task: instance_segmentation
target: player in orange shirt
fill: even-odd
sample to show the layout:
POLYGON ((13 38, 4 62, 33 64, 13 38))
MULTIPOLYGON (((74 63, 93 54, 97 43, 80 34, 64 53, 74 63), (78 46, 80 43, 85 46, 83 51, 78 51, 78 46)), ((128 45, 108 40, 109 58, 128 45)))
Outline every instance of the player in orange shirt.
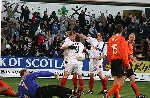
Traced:
POLYGON ((17 97, 19 95, 15 92, 14 92, 12 88, 10 87, 12 86, 10 86, 1 79, 0 80, 0 95, 10 96, 13 97, 17 97))
POLYGON ((138 65, 140 65, 140 62, 136 60, 136 59, 133 55, 133 45, 135 38, 135 34, 133 33, 131 33, 128 38, 127 45, 128 43, 128 54, 129 58, 128 58, 131 68, 132 69, 127 70, 126 73, 126 78, 129 78, 130 80, 130 84, 132 88, 136 95, 136 98, 144 98, 146 97, 142 94, 140 94, 140 93, 137 86, 135 81, 135 77, 132 67, 132 61, 133 61, 138 65))
MULTIPOLYGON (((124 81, 124 65, 128 66, 128 70, 130 67, 130 65, 128 59, 128 51, 127 44, 124 37, 122 35, 123 30, 123 26, 121 24, 117 24, 115 27, 115 35, 113 36, 109 39, 107 49, 108 61, 111 66, 111 73, 114 78, 114 83, 112 87, 107 94, 104 94, 104 98, 109 98, 118 90, 119 90, 122 85, 123 85, 124 81)), ((116 96, 116 98, 119 98, 119 94, 120 96, 119 92, 116 96)))

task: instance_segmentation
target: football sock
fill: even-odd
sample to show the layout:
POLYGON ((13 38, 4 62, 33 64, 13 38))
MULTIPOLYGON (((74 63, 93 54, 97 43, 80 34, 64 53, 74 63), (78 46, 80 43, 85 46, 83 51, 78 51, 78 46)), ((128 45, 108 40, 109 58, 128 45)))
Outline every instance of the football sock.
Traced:
POLYGON ((116 97, 116 98, 120 98, 120 92, 122 88, 122 86, 119 86, 115 93, 116 97))
POLYGON ((72 81, 72 82, 74 86, 74 91, 77 87, 77 77, 73 76, 72 81))
POLYGON ((79 84, 81 88, 81 92, 84 92, 84 83, 83 79, 79 79, 79 84))
POLYGON ((105 79, 101 79, 102 87, 103 85, 102 91, 107 90, 107 80, 105 79))
POLYGON ((131 80, 130 84, 132 88, 136 95, 136 96, 140 96, 140 93, 136 84, 136 82, 132 82, 131 80))
POLYGON ((94 78, 92 77, 90 77, 89 83, 89 87, 90 91, 93 91, 94 82, 94 78))
POLYGON ((107 94, 107 96, 108 98, 115 93, 118 88, 119 88, 119 84, 115 83, 112 87, 107 94))
POLYGON ((65 87, 67 80, 68 79, 63 77, 61 81, 61 86, 64 87, 65 87))

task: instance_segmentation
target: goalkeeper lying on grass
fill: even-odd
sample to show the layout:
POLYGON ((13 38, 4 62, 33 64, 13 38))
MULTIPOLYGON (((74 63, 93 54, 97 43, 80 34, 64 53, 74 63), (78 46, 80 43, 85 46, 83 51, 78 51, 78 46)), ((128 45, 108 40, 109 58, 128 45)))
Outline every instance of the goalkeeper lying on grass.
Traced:
POLYGON ((63 87, 56 85, 52 85, 40 87, 37 83, 35 79, 35 78, 40 77, 46 77, 55 76, 56 79, 59 79, 59 75, 58 74, 47 71, 42 71, 31 73, 29 73, 27 69, 23 69, 20 71, 20 75, 22 78, 18 87, 18 98, 29 98, 27 97, 32 98, 52 98, 54 96, 58 96, 60 98, 77 98, 73 96, 69 96, 72 94, 72 90, 68 88, 63 87))

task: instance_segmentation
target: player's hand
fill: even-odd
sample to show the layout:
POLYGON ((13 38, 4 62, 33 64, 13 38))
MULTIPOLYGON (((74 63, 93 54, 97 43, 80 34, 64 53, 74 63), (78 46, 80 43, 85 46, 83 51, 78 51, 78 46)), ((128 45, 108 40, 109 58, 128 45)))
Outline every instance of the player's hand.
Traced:
POLYGON ((93 61, 99 60, 99 57, 95 57, 94 56, 93 61))
POLYGON ((70 49, 75 49, 76 47, 72 45, 67 47, 70 49))
POLYGON ((57 71, 55 74, 54 72, 54 76, 58 81, 59 79, 59 73, 57 71))
POLYGON ((136 65, 140 66, 140 62, 138 61, 134 62, 136 63, 136 65))
POLYGON ((130 70, 131 68, 131 66, 129 66, 128 65, 127 70, 130 70))

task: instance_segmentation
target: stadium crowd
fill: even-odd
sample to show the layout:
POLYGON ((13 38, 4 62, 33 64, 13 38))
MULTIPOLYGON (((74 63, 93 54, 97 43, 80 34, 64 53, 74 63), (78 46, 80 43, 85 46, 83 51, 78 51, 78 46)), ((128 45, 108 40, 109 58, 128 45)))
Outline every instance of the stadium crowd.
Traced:
MULTIPOLYGON (((81 33, 87 36, 90 36, 95 37, 98 32, 102 33, 104 37, 103 38, 103 39, 106 43, 110 37, 114 34, 114 28, 116 24, 122 24, 124 28, 124 32, 123 35, 126 39, 130 33, 135 33, 136 37, 136 43, 140 43, 142 47, 143 52, 144 51, 142 55, 146 56, 148 49, 146 45, 150 40, 150 31, 149 20, 146 16, 146 14, 141 15, 141 17, 135 16, 133 16, 131 12, 128 16, 121 16, 120 12, 119 11, 115 17, 114 17, 110 14, 106 17, 103 12, 99 17, 95 17, 95 13, 90 16, 90 21, 86 20, 85 12, 83 9, 81 12, 78 16, 78 19, 75 18, 73 14, 69 16, 64 13, 66 12, 62 12, 62 16, 58 17, 55 11, 52 11, 51 15, 49 17, 48 14, 51 11, 44 11, 44 15, 42 18, 39 12, 34 12, 31 20, 29 17, 30 11, 27 6, 22 5, 21 8, 21 16, 18 18, 15 17, 14 14, 17 10, 18 4, 15 5, 17 6, 13 9, 12 7, 7 7, 7 3, 6 2, 5 6, 7 9, 7 16, 4 18, 5 22, 3 26, 2 24, 1 41, 1 46, 2 56, 10 56, 35 57, 33 56, 40 57, 48 57, 59 58, 63 57, 63 51, 59 48, 63 45, 64 40, 67 36, 67 31, 73 30, 78 33, 81 33)), ((90 47, 89 43, 87 43, 84 39, 80 39, 85 45, 88 50, 90 47)))

